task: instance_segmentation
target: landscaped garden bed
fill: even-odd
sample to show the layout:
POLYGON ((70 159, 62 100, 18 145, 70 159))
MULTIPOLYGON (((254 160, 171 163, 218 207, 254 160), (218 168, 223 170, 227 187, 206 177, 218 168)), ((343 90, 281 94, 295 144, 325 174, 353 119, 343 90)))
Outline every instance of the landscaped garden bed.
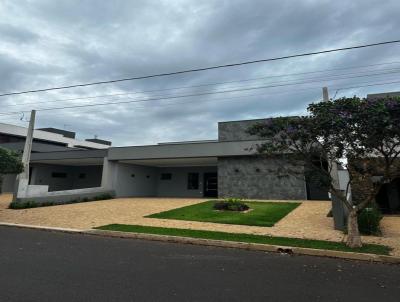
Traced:
POLYGON ((389 255, 391 248, 383 245, 371 244, 365 244, 360 248, 349 248, 345 243, 320 240, 303 239, 299 238, 279 237, 238 233, 231 233, 211 231, 156 227, 135 225, 111 224, 95 228, 101 230, 138 233, 184 237, 228 241, 263 244, 318 249, 327 250, 364 253, 383 255, 389 255))
POLYGON ((67 201, 60 203, 61 202, 50 201, 38 202, 34 200, 22 201, 12 201, 9 206, 10 209, 23 209, 32 208, 43 207, 61 205, 79 203, 86 202, 103 200, 107 200, 112 198, 114 197, 110 194, 104 193, 106 194, 101 194, 96 196, 90 197, 79 198, 67 201))
POLYGON ((218 223, 257 226, 271 227, 280 220, 300 205, 300 203, 290 202, 268 202, 246 201, 244 203, 249 209, 244 210, 247 212, 230 210, 215 210, 214 205, 221 201, 215 201, 211 200, 205 202, 150 215, 145 217, 151 218, 170 219, 194 221, 218 223))

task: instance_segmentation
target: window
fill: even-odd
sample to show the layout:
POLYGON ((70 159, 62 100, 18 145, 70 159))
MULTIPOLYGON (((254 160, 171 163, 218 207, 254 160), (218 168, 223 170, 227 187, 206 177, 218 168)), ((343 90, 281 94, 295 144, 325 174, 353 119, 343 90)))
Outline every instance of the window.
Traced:
POLYGON ((62 172, 52 172, 52 177, 55 178, 66 178, 67 176, 67 174, 62 172))
POLYGON ((79 179, 85 179, 86 178, 86 174, 84 173, 80 173, 79 175, 79 179))
POLYGON ((172 178, 172 174, 170 173, 161 173, 161 180, 171 180, 172 178))
POLYGON ((198 190, 199 188, 199 173, 188 173, 188 190, 198 190))

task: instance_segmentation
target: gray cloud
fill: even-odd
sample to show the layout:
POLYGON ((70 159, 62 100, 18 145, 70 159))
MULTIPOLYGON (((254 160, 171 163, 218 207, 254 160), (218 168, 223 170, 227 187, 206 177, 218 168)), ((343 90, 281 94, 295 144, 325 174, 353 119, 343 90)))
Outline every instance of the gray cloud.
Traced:
MULTIPOLYGON (((397 16, 400 6, 399 1, 256 1, 235 0, 223 1, 126 1, 64 0, 18 1, 4 0, 0 5, 0 91, 14 91, 156 73, 277 56, 302 52, 396 39, 400 21, 397 16)), ((115 145, 146 144, 169 141, 216 138, 218 121, 304 113, 308 103, 319 100, 322 86, 330 86, 332 96, 338 88, 400 79, 397 73, 378 76, 312 83, 241 92, 119 105, 38 112, 38 126, 66 127, 77 131, 82 138, 96 135, 114 141, 115 145)), ((398 55, 399 45, 394 45, 326 55, 160 78, 5 98, 0 100, 1 112, 99 102, 124 100, 128 97, 143 99, 265 85, 286 81, 299 82, 309 78, 323 79, 328 75, 399 67, 399 63, 354 70, 346 70, 320 74, 312 74, 185 89, 142 93, 135 95, 32 105, 5 107, 26 102, 39 102, 94 95, 136 92, 246 79, 271 75, 294 73, 396 61, 400 61, 398 55)), ((337 96, 349 95, 399 89, 398 84, 338 91, 337 96)), ((18 116, 7 117, 8 122, 19 123, 18 116)))
POLYGON ((2 42, 7 41, 5 42, 18 43, 29 43, 33 42, 39 38, 39 36, 32 32, 26 29, 19 28, 15 26, 8 24, 1 24, 0 22, 0 36, 2 40, 2 42))

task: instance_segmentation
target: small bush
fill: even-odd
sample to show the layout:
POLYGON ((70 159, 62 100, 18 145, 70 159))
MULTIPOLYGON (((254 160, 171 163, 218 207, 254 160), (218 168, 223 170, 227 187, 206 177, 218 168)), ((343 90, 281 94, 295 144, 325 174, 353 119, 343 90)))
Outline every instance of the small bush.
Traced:
POLYGON ((12 209, 21 209, 32 208, 49 206, 67 204, 72 204, 76 203, 93 201, 104 200, 113 198, 114 197, 110 194, 107 193, 99 195, 89 198, 90 197, 85 197, 81 199, 80 198, 71 200, 61 203, 57 203, 53 201, 39 202, 33 200, 29 201, 14 201, 10 203, 9 208, 12 209))
POLYGON ((227 198, 222 201, 215 202, 213 206, 213 207, 215 210, 226 211, 245 211, 249 209, 249 206, 244 203, 243 202, 241 199, 235 198, 227 198))
POLYGON ((88 201, 92 201, 103 200, 111 199, 114 197, 110 194, 107 193, 103 194, 102 194, 94 197, 88 200, 88 201))
POLYGON ((54 205, 54 202, 50 202, 36 203, 38 202, 31 200, 33 201, 14 201, 10 203, 9 208, 12 209, 18 209, 33 208, 38 207, 49 206, 54 205))
POLYGON ((381 234, 380 229, 380 222, 382 218, 382 214, 376 206, 372 206, 370 207, 364 208, 358 215, 358 224, 360 233, 364 235, 379 235, 381 234))
POLYGON ((243 203, 243 200, 240 198, 226 198, 225 197, 224 202, 233 203, 243 203))

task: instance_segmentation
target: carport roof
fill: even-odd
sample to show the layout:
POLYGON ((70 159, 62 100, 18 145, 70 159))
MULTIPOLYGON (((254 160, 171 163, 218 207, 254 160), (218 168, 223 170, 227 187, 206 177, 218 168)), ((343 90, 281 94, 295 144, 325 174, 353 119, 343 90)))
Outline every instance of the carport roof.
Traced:
POLYGON ((231 141, 227 142, 209 141, 204 142, 192 143, 182 143, 164 144, 144 146, 114 147, 104 150, 77 150, 53 152, 36 153, 32 153, 31 158, 31 163, 57 163, 74 164, 72 163, 82 164, 86 162, 90 164, 100 163, 106 157, 111 160, 126 162, 133 161, 146 161, 149 163, 153 160, 166 159, 170 160, 175 159, 213 158, 231 156, 243 156, 255 154, 255 147, 263 141, 231 141))
POLYGON ((243 141, 221 142, 190 143, 157 145, 144 146, 122 147, 110 148, 108 154, 108 160, 135 160, 158 159, 191 158, 212 157, 237 156, 242 156, 255 154, 255 146, 263 141, 243 141))

